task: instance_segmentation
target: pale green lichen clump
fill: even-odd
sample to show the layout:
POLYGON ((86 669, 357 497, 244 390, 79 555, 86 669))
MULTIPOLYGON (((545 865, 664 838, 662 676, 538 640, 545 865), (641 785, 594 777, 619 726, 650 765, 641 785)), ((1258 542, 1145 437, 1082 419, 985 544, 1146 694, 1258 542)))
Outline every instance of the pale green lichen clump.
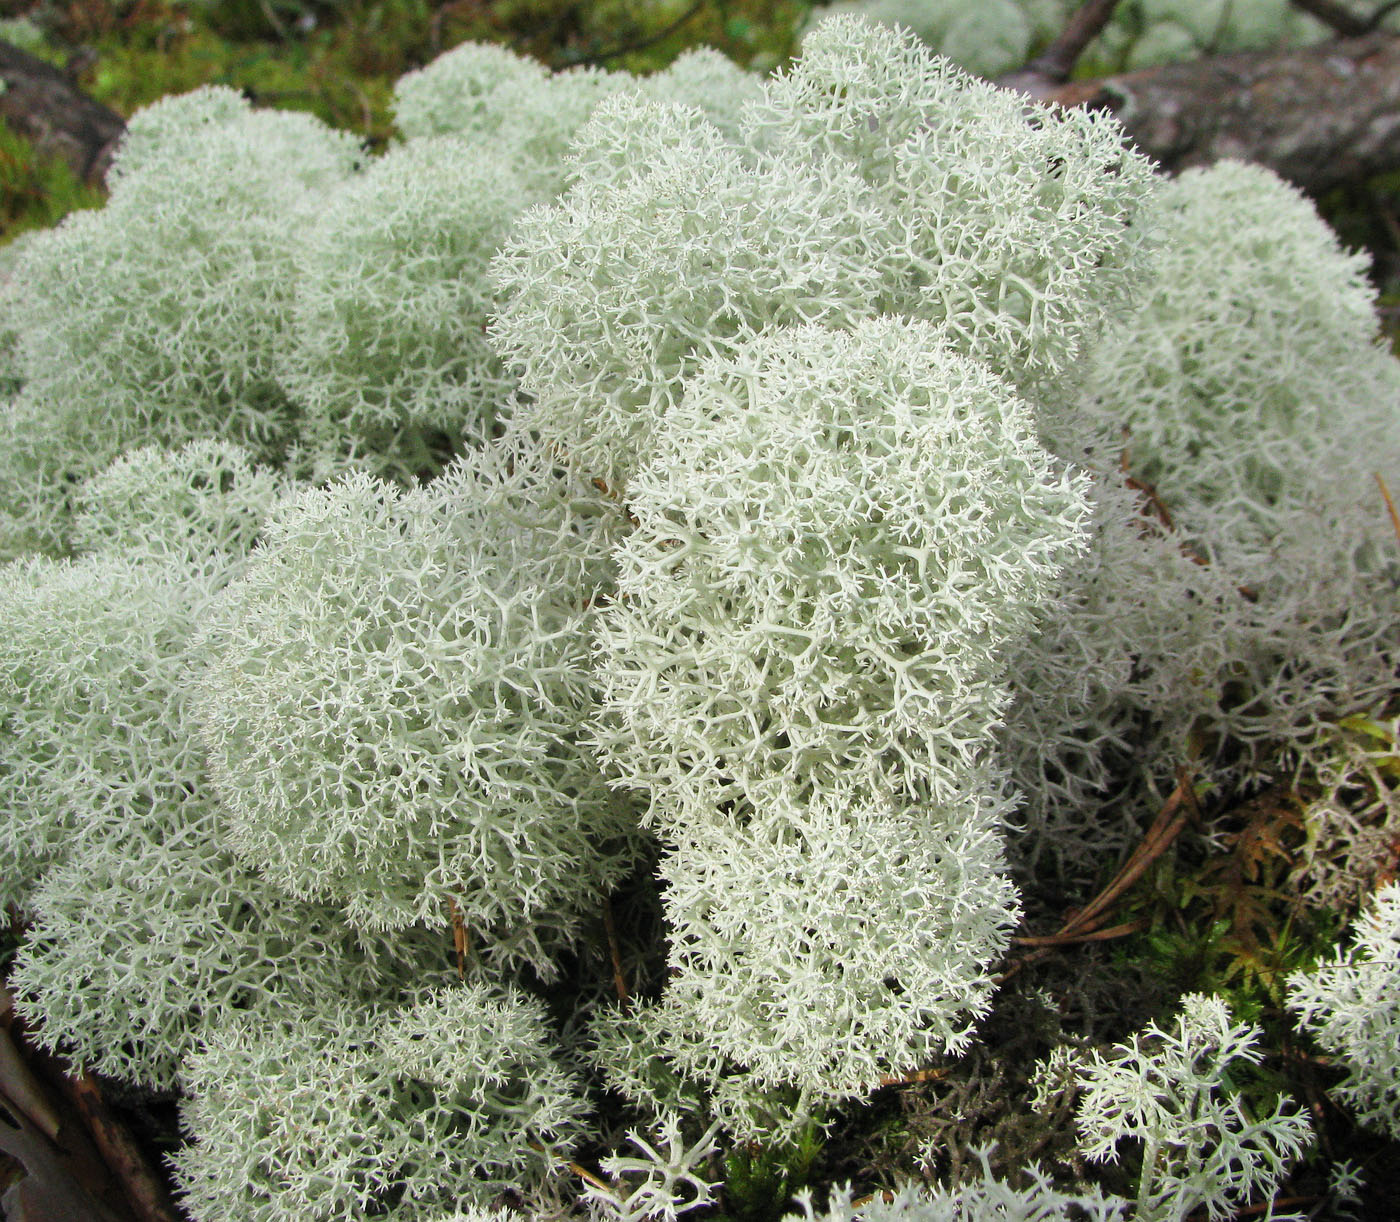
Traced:
MULTIPOLYGON (((1226 165, 1163 183, 1105 116, 1039 109, 967 77, 909 35, 844 16, 816 28, 792 68, 763 82, 702 51, 645 80, 591 69, 555 74, 499 48, 460 47, 397 86, 401 144, 377 159, 305 117, 256 112, 230 90, 206 89, 135 116, 107 206, 26 243, 0 300, 0 455, 5 475, 0 574, 0 894, 28 919, 10 978, 44 1045, 130 1083, 182 1092, 189 1143, 175 1159, 188 1210, 199 1219, 481 1218, 509 1186, 533 1209, 543 1178, 587 1131, 583 1059, 625 1099, 640 1154, 598 1159, 617 1181, 592 1200, 628 1222, 677 1216, 710 1200, 730 1140, 794 1149, 885 1081, 970 1049, 1022 902, 1010 872, 1062 899, 1132 837, 1165 772, 1188 754, 1200 780, 1260 780, 1282 746, 1315 764, 1338 714, 1371 709, 1393 691, 1400 568, 1380 501, 1357 494, 1395 466, 1396 363, 1374 343, 1374 296, 1304 200, 1261 171, 1226 165)), ((1079 1063, 1081 1147, 1092 1160, 1142 1153, 1136 1221, 1236 1209, 1274 1187, 1307 1128, 1287 1103, 1249 1112, 1227 1077, 1259 1060, 1257 1036, 1213 999, 1190 997, 1179 1020, 1079 1063)), ((1296 1010, 1355 1070, 1338 1095, 1367 1119, 1394 1127, 1391 893, 1349 951, 1290 984, 1296 1010)), ((860 1208, 873 1218, 1118 1216, 1126 1203, 1029 1173, 1017 1187, 984 1155, 981 1178, 860 1208)))
POLYGON ((824 1212, 817 1209, 808 1190, 798 1196, 803 1213, 788 1215, 786 1222, 897 1222, 1103 1222, 1118 1222, 1128 1216, 1129 1202, 1097 1190, 1069 1193, 1057 1190, 1050 1174, 1037 1165, 1026 1169, 1029 1183, 1016 1187, 992 1174, 986 1150, 978 1153, 982 1166, 981 1176, 955 1187, 906 1185, 893 1193, 880 1193, 867 1201, 855 1202, 848 1187, 835 1190, 824 1212))
POLYGON ((459 464, 434 483, 408 493, 363 475, 302 494, 277 514, 250 566, 207 617, 204 640, 211 662, 200 683, 199 716, 215 784, 227 810, 229 844, 287 892, 342 903, 352 923, 370 930, 448 924, 452 904, 494 960, 530 962, 550 973, 548 946, 620 875, 631 855, 628 806, 608 788, 583 737, 593 683, 587 637, 591 601, 607 590, 606 554, 621 518, 517 449, 498 448, 459 464))
POLYGON ((1042 413, 1042 430, 1058 453, 1097 472, 1095 540, 1083 563, 1071 567, 1041 633, 1016 661, 1017 701, 1005 739, 1026 798, 1032 839, 1072 871, 1071 858, 1096 858, 1107 838, 1138 832, 1101 815, 1113 778, 1139 766, 1169 788, 1164 762, 1191 754, 1202 768, 1259 783, 1276 774, 1282 756, 1327 770, 1337 713, 1382 708, 1395 684, 1395 621, 1400 612, 1400 565, 1377 474, 1393 483, 1400 459, 1393 414, 1400 397, 1400 365, 1377 344, 1373 294, 1360 257, 1345 251, 1302 194, 1262 169, 1227 162, 1164 182, 1142 220, 1155 236, 1138 300, 1092 349, 1072 408, 1042 413))
POLYGON ((467 1202, 485 1206, 503 1190, 528 1187, 577 1139, 587 1108, 578 1096, 578 1082, 553 1059, 542 1005, 516 991, 468 981, 398 1007, 331 1006, 230 1020, 188 1062, 190 1096, 182 1117, 195 1140, 175 1158, 185 1206, 202 1222, 350 1222, 393 1206, 390 1216, 404 1219, 435 1216, 467 1202))
POLYGON ((1253 1114, 1228 1076, 1262 1060, 1258 1027, 1235 1023, 1221 998, 1187 995, 1177 1020, 1169 1029, 1153 1025, 1108 1056, 1092 1053, 1076 1072, 1081 1095, 1077 1111, 1081 1151, 1092 1161, 1117 1161, 1123 1140, 1140 1143, 1141 1165, 1134 1222, 1181 1222, 1202 1207, 1211 1219, 1229 1218, 1258 1195, 1270 1193, 1288 1166, 1311 1140, 1311 1123, 1287 1098, 1278 1100, 1270 1111, 1253 1114))
POLYGON ((814 326, 766 333, 725 358, 710 360, 687 384, 685 398, 657 429, 651 455, 629 486, 628 506, 637 526, 618 547, 620 595, 601 623, 607 759, 621 777, 652 792, 657 820, 685 819, 695 785, 711 803, 771 780, 784 780, 800 795, 899 782, 935 799, 960 790, 965 770, 980 761, 1004 700, 1005 643, 1029 631, 1042 593, 1076 552, 1085 511, 1082 482, 1067 476, 1034 441, 1032 415, 1011 389, 983 367, 947 348, 931 324, 879 318, 843 331, 814 326))
POLYGON ((1400 1136, 1400 884, 1392 883, 1378 891, 1353 927, 1351 944, 1309 972, 1297 972, 1288 980, 1288 1004, 1321 1045, 1344 1060, 1349 1072, 1338 1092, 1363 1122, 1400 1136))
POLYGON ((292 423, 290 406, 276 380, 276 357, 290 328, 295 275, 292 234, 303 227, 316 196, 353 171, 360 154, 354 139, 306 116, 254 110, 223 93, 175 98, 135 125, 128 168, 120 155, 111 197, 102 210, 77 213, 25 250, 18 273, 28 284, 19 336, 24 394, 44 406, 58 428, 72 428, 98 452, 65 454, 74 464, 109 462, 126 445, 144 441, 181 442, 208 433, 265 448, 285 443, 292 423), (101 419, 83 423, 97 403, 101 419))
POLYGON ((929 320, 951 348, 986 362, 1032 400, 1051 390, 1116 308, 1129 283, 1136 236, 1126 225, 1153 187, 1149 163, 1124 149, 1113 125, 1079 111, 1028 117, 1017 98, 969 80, 908 37, 851 19, 833 19, 815 33, 789 74, 772 79, 741 109, 737 142, 695 112, 618 95, 599 107, 577 139, 569 189, 556 204, 523 215, 494 269, 502 297, 492 336, 528 396, 515 418, 559 449, 573 467, 621 491, 647 448, 654 425, 673 407, 704 357, 729 353, 763 330, 817 321, 837 329, 886 312, 929 320))
POLYGON ((863 1091, 885 1073, 966 1042, 1015 905, 1000 869, 999 824, 1010 802, 991 737, 1006 703, 1007 651, 1030 631, 1048 584, 1075 553, 1086 508, 1082 484, 1037 445, 1032 404, 1050 395, 1128 286, 1138 236, 1125 226, 1152 186, 1147 164, 1123 150, 1112 128, 1084 115, 1028 118, 1013 99, 970 82, 902 35, 836 19, 815 34, 790 74, 770 80, 741 111, 736 141, 693 112, 618 95, 600 106, 578 137, 568 192, 522 217, 495 268, 503 300, 492 334, 523 383, 515 426, 535 431, 568 465, 618 495, 636 526, 619 548, 619 597, 600 617, 601 747, 618 781, 643 792, 663 843, 671 975, 658 1009, 639 1016, 682 1072, 731 1101, 734 1125, 763 1128, 735 1085, 801 1091, 805 1106, 863 1091))
POLYGON ((24 912, 29 925, 9 979, 18 1006, 45 1047, 70 1054, 83 1067, 163 1090, 179 1084, 183 1057, 234 1014, 250 1013, 314 995, 365 999, 394 991, 398 980, 442 959, 424 939, 357 937, 330 907, 296 903, 239 863, 222 842, 222 813, 211 789, 190 707, 190 694, 205 657, 195 641, 197 620, 237 568, 278 491, 277 481, 230 446, 198 442, 174 454, 150 448, 119 462, 81 489, 78 537, 92 550, 78 559, 17 562, 0 572, 0 798, 6 812, 0 844, 4 899, 24 912))
POLYGON ((298 252, 293 323, 281 370, 281 384, 305 414, 312 437, 389 470, 409 475, 433 469, 432 443, 457 446, 490 438, 512 384, 482 334, 493 303, 484 272, 514 217, 531 199, 525 183, 506 161, 484 156, 479 147, 455 137, 414 140, 393 150, 332 193, 298 252))

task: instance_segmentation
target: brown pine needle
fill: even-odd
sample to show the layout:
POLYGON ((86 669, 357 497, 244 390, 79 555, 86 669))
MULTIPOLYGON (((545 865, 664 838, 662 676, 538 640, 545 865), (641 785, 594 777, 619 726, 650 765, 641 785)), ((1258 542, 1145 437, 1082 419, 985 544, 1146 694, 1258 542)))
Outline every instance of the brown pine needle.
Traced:
POLYGON ((580 1164, 568 1160, 564 1165, 571 1171, 587 1182, 605 1192, 616 1200, 616 1194, 608 1184, 600 1178, 590 1172, 580 1164))
POLYGON ((605 897, 603 901, 603 920, 611 957, 615 990, 623 1009, 629 1008, 630 998, 622 965, 621 956, 610 901, 605 897))
POLYGON ((1012 938, 1013 943, 1032 948, 1027 954, 1013 961, 993 979, 1003 985, 1026 966, 1043 958, 1060 946, 1125 936, 1142 928, 1142 922, 1130 922, 1101 929, 1110 908, 1170 846, 1184 828, 1190 816, 1199 813, 1191 775, 1183 768, 1178 773, 1178 783, 1140 842, 1112 879, 1084 908, 1070 916, 1054 935, 1012 938))
MULTIPOLYGON (((611 1186, 577 1162, 561 1159, 560 1164, 590 1184, 606 1193, 616 1201, 617 1195, 611 1186)), ((531 1140, 525 1144, 537 1153, 548 1156, 549 1152, 538 1142, 531 1140)))
POLYGON ((896 1076, 885 1076, 880 1079, 880 1087, 907 1085, 937 1081, 947 1076, 949 1070, 941 1068, 917 1070, 906 1075, 896 1076))
POLYGON ((1188 817, 1196 808, 1190 776, 1184 772, 1179 775, 1178 783, 1138 846, 1111 881, 1084 909, 1068 920, 1059 932, 1066 935, 1087 926, 1092 928, 1096 918, 1127 890, 1172 843, 1184 827, 1188 817))
POLYGON ((1125 936, 1145 928, 1145 921, 1137 920, 1101 929, 1037 936, 1012 937, 1014 944, 1032 947, 1051 947, 1091 941, 1103 941, 1125 936))
POLYGON ((466 929, 460 912, 453 897, 449 896, 448 900, 449 910, 453 933, 453 941, 459 979, 465 979, 465 962, 469 947, 466 929))
POLYGON ((1400 514, 1384 479, 1378 471, 1374 476, 1383 497, 1397 540, 1400 540, 1400 514))

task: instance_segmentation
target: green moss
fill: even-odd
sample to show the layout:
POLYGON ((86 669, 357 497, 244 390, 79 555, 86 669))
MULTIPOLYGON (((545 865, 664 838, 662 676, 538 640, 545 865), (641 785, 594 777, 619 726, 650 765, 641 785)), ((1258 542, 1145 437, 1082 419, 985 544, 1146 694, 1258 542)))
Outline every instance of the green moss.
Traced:
POLYGON ((724 1178, 725 1216, 743 1222, 774 1222, 789 1213, 794 1194, 814 1183, 824 1149, 822 1132, 816 1123, 808 1123, 790 1144, 773 1145, 743 1144, 724 1157, 724 1178))
POLYGON ((6 243, 25 230, 50 227, 70 211, 100 206, 104 197, 101 191, 82 182, 61 158, 41 156, 29 141, 0 120, 0 243, 6 243))

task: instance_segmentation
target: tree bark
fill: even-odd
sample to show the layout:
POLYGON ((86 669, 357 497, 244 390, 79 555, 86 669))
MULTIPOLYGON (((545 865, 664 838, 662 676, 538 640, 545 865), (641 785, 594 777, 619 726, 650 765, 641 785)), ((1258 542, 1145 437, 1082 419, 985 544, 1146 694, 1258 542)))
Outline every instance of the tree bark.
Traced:
POLYGON ((5 84, 0 96, 0 115, 15 131, 29 139, 41 154, 61 157, 83 182, 101 186, 118 142, 126 129, 122 116, 85 95, 61 71, 6 42, 0 40, 0 78, 5 84))
POLYGON ((1170 172, 1232 158, 1263 164, 1311 194, 1400 169, 1400 37, 1380 32, 1284 53, 1253 53, 1216 57, 1032 92, 1064 105, 1111 111, 1120 121, 1134 144, 1170 172))

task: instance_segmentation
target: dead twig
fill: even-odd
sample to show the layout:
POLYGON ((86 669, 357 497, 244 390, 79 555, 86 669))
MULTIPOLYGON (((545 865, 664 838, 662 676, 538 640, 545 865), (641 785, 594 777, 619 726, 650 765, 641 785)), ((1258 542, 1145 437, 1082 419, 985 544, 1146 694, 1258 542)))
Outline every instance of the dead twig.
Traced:
POLYGON ((621 1006, 626 1010, 630 1005, 630 997, 622 964, 621 957, 610 900, 604 896, 603 903, 603 919, 612 965, 614 985, 621 1006))
POLYGON ((71 1072, 63 1082, 64 1089, 75 1109, 83 1119, 101 1156, 123 1187, 129 1203, 142 1222, 176 1222, 178 1216, 165 1186, 155 1173, 128 1130, 109 1112, 95 1079, 86 1074, 71 1072))
POLYGON ((1192 778, 1184 769, 1178 773, 1178 783, 1149 828, 1143 839, 1114 877, 1087 906, 1067 921, 1061 932, 1071 933, 1086 927, 1102 913, 1136 882, 1175 840, 1191 815, 1200 813, 1195 798, 1192 778))
POLYGON ((0 984, 0 1094, 7 1123, 0 1126, 0 1146, 24 1166, 28 1176, 7 1190, 3 1204, 17 1218, 90 1218, 95 1222, 177 1222, 177 1212, 166 1188, 125 1126, 108 1110, 96 1081, 25 1041, 23 1024, 15 1017, 12 994, 0 984))
MULTIPOLYGON (((1251 1218, 1266 1214, 1271 1216, 1274 1209, 1287 1209, 1299 1206, 1313 1206, 1327 1198, 1315 1196, 1295 1196, 1270 1200, 1241 1208, 1232 1215, 1235 1220, 1251 1218)), ((1190 1214, 1190 1222, 1203 1222, 1208 1216, 1203 1210, 1190 1214)))
POLYGON ((904 1075, 895 1075, 885 1076, 880 1079, 880 1086, 884 1087, 917 1084, 941 1080, 948 1075, 949 1070, 942 1068, 913 1071, 904 1075))
MULTIPOLYGON (((1142 517, 1156 520, 1166 533, 1175 535, 1176 525, 1173 517, 1158 491, 1156 486, 1129 473, 1129 451, 1126 445, 1120 457, 1119 467, 1125 486, 1141 495, 1146 503, 1142 511, 1142 517)), ((1178 551, 1191 562, 1199 567, 1210 568, 1210 560, 1195 549, 1186 540, 1182 539, 1177 542, 1178 551)), ((1241 596, 1251 602, 1257 601, 1259 593, 1251 587, 1240 584, 1237 589, 1241 596)), ((1148 532, 1144 530, 1142 534, 1146 536, 1148 532)))
POLYGON ((1292 6, 1312 16, 1326 25, 1341 37, 1357 37, 1369 33, 1374 27, 1371 18, 1358 16, 1336 0, 1291 0, 1292 6))
POLYGON ((1075 66, 1083 52, 1108 23, 1117 7, 1118 0, 1087 0, 1071 17, 1060 34, 1038 55, 1016 72, 1003 77, 998 83, 1033 94, 1048 87, 1061 85, 1068 81, 1075 66))
POLYGON ((1080 932, 1058 933, 1050 935, 1012 937, 1012 942, 1018 945, 1032 947, 1055 947, 1084 942, 1110 940, 1137 932, 1146 927, 1147 922, 1143 920, 1136 920, 1104 928, 1080 932))

